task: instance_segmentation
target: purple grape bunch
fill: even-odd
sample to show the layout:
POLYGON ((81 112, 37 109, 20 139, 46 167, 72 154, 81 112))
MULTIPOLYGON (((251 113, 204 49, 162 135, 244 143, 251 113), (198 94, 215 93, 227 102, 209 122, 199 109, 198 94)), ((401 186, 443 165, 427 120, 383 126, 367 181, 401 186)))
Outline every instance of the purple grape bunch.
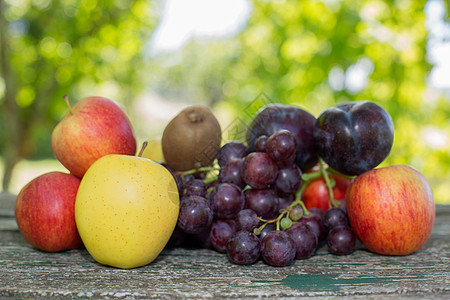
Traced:
POLYGON ((207 248, 226 254, 232 264, 247 265, 261 261, 269 265, 279 267, 291 265, 296 261, 313 257, 320 247, 325 247, 332 255, 348 255, 355 251, 357 239, 349 221, 345 207, 335 207, 331 201, 329 210, 314 208, 307 209, 301 200, 301 193, 310 180, 304 174, 319 163, 322 171, 324 163, 343 174, 355 175, 373 167, 384 159, 391 147, 393 131, 388 114, 379 107, 367 102, 340 105, 325 111, 318 119, 298 107, 276 104, 263 107, 253 119, 246 134, 246 143, 236 140, 225 143, 217 152, 216 163, 209 173, 172 173, 176 179, 180 194, 180 212, 177 226, 168 245, 177 247, 186 244, 207 248), (370 128, 370 123, 377 122, 371 130, 376 134, 362 135, 354 128, 350 128, 353 123, 349 121, 352 117, 358 125, 370 128), (353 150, 347 147, 356 147, 358 138, 364 138, 364 148, 353 150), (339 128, 348 128, 344 132, 350 136, 338 136, 339 128), (349 163, 356 158, 362 160, 358 166, 349 163), (354 144, 341 143, 346 138, 354 144), (347 153, 353 153, 353 157, 347 157, 347 153), (383 118, 376 118, 381 114, 383 118))
POLYGON ((315 254, 318 248, 326 243, 331 254, 342 255, 351 253, 355 246, 355 236, 350 228, 346 213, 341 209, 333 208, 326 212, 319 209, 304 211, 304 207, 295 203, 296 194, 302 185, 302 171, 295 161, 296 143, 295 137, 290 131, 282 129, 269 136, 261 136, 260 141, 264 141, 264 146, 257 147, 252 151, 239 141, 232 141, 222 146, 217 155, 218 171, 212 182, 205 183, 204 179, 197 178, 191 174, 177 179, 182 181, 180 213, 176 231, 169 244, 178 246, 187 243, 214 250, 226 254, 232 263, 242 265, 251 264, 260 261, 272 266, 288 266, 296 260, 309 258, 315 254), (280 220, 280 213, 284 214, 280 220))

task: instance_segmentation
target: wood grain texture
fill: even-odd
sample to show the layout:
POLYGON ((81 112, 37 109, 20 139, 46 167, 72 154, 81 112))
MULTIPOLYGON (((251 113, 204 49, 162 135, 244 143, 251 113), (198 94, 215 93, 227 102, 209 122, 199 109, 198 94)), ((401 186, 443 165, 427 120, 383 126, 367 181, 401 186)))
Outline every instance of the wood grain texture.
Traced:
POLYGON ((125 270, 102 266, 95 262, 85 250, 76 250, 59 253, 45 253, 31 248, 17 230, 14 219, 6 216, 0 217, 0 298, 108 298, 170 298, 201 298, 310 297, 315 296, 326 299, 344 296, 348 299, 406 298, 411 299, 450 299, 450 206, 438 206, 436 221, 431 237, 423 248, 411 255, 398 257, 377 255, 369 252, 359 243, 354 254, 346 256, 336 256, 328 253, 325 247, 320 248, 316 255, 306 260, 298 260, 291 266, 279 268, 269 266, 260 261, 252 266, 240 266, 231 264, 225 254, 205 249, 166 249, 153 263, 137 269, 125 270))

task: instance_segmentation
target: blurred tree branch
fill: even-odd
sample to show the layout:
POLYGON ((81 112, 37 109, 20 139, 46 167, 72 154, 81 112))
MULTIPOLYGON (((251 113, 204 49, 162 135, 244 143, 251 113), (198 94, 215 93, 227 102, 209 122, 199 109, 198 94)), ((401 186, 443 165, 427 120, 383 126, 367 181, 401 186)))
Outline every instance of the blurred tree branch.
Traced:
POLYGON ((0 90, 0 143, 1 157, 4 162, 3 190, 8 190, 15 165, 23 158, 41 158, 53 157, 50 142, 52 129, 65 113, 67 108, 61 97, 66 93, 78 100, 86 96, 97 94, 97 87, 106 82, 112 87, 110 95, 104 95, 120 102, 131 103, 133 98, 144 86, 140 71, 145 67, 142 49, 152 33, 158 19, 154 14, 154 1, 137 0, 61 1, 52 1, 35 3, 7 1, 0 0, 0 78, 4 84, 4 89, 0 90))
POLYGON ((15 99, 17 92, 17 83, 10 62, 10 50, 8 40, 8 24, 4 14, 6 6, 5 2, 2 0, 0 2, 0 57, 1 71, 4 82, 5 88, 3 99, 4 106, 4 110, 2 117, 4 120, 4 138, 5 142, 3 150, 4 169, 5 167, 2 183, 3 190, 7 190, 12 175, 12 171, 14 167, 20 159, 19 154, 16 150, 21 148, 20 143, 24 130, 22 124, 18 122, 17 116, 18 112, 18 107, 15 99))

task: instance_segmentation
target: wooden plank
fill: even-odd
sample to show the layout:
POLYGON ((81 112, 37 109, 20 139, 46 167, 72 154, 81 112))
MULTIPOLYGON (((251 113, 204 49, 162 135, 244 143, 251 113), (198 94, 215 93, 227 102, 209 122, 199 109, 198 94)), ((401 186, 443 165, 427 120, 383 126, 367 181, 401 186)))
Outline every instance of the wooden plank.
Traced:
POLYGON ((450 206, 438 206, 436 222, 431 237, 424 247, 412 255, 399 257, 378 255, 368 252, 360 243, 353 255, 343 256, 330 255, 323 246, 312 259, 298 260, 292 266, 277 268, 268 266, 261 261, 251 266, 240 266, 231 264, 225 255, 211 250, 178 248, 165 250, 156 261, 144 267, 128 270, 117 269, 100 265, 93 260, 86 250, 76 250, 59 253, 46 253, 33 249, 27 244, 13 224, 11 218, 4 217, 0 219, 0 298, 50 297, 67 298, 195 298, 300 297, 319 296, 323 298, 344 297, 349 299, 372 298, 396 298, 421 299, 425 298, 442 299, 450 299, 450 206))

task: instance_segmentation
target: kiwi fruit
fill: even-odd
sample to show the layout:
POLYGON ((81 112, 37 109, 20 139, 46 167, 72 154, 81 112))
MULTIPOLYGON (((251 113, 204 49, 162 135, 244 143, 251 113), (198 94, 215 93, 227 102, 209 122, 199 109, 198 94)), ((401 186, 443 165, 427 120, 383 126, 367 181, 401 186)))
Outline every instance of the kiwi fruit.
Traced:
POLYGON ((183 110, 168 123, 164 130, 161 140, 163 153, 167 166, 175 171, 184 171, 212 165, 221 144, 221 128, 219 123, 209 108, 197 105, 188 107, 183 110))

